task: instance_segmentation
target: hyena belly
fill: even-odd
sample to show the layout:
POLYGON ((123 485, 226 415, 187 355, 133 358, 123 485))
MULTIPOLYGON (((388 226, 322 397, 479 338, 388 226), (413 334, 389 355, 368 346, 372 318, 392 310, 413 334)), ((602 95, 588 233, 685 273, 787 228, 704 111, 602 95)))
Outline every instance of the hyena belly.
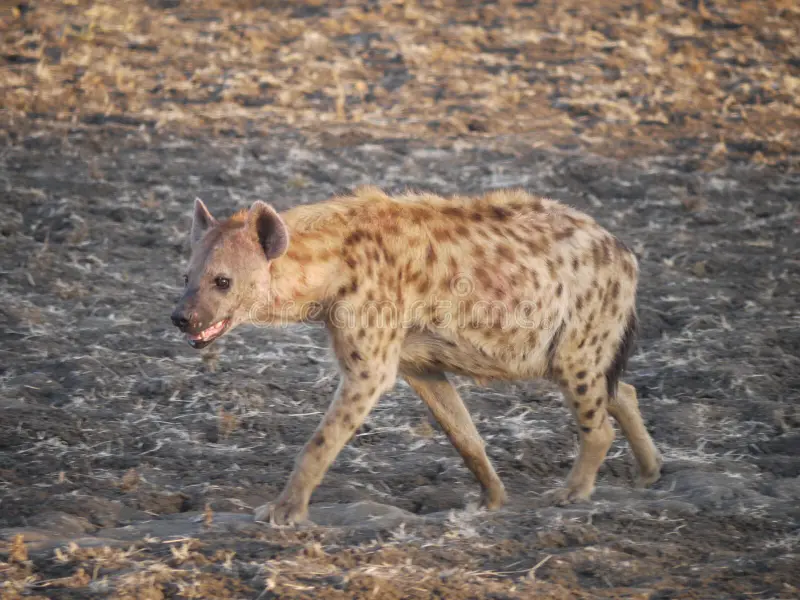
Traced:
POLYGON ((540 335, 532 336, 533 332, 517 330, 504 332, 487 329, 490 338, 495 336, 503 340, 489 344, 483 330, 474 335, 455 336, 433 330, 416 330, 406 336, 400 359, 400 372, 439 371, 473 378, 478 381, 504 380, 508 381, 538 378, 546 373, 548 364, 547 345, 549 332, 541 330, 540 335))

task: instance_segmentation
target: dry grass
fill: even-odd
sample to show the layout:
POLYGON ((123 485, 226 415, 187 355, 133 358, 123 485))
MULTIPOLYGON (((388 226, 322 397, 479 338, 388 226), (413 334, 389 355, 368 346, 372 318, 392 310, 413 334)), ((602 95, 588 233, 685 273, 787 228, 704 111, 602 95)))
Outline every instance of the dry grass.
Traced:
POLYGON ((261 3, 206 0, 182 4, 139 0, 124 3, 45 0, 6 10, 2 23, 2 105, 7 109, 4 121, 17 124, 28 119, 149 126, 181 130, 212 129, 219 132, 262 132, 287 125, 311 131, 323 129, 407 137, 488 136, 525 133, 537 144, 577 144, 608 155, 625 156, 687 152, 709 169, 730 158, 761 164, 797 165, 799 136, 791 134, 800 126, 800 9, 794 0, 725 0, 692 2, 618 1, 463 4, 450 1, 336 2, 261 3))

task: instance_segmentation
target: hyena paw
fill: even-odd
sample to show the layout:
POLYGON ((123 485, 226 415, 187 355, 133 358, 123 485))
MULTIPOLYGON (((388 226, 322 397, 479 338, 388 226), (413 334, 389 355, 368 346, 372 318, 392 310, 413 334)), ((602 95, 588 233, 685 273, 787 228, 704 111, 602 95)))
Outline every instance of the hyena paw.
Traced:
POLYGON ((284 499, 279 497, 275 502, 265 504, 255 509, 254 514, 254 520, 258 522, 265 522, 278 527, 299 525, 308 522, 307 517, 308 513, 306 504, 290 499, 284 499))
POLYGON ((566 506, 572 504, 576 504, 589 502, 593 490, 576 487, 560 487, 548 491, 542 496, 542 500, 545 505, 552 506, 566 506))
POLYGON ((490 511, 496 510, 502 507, 507 501, 507 494, 501 482, 499 485, 489 489, 483 490, 481 497, 480 506, 490 511))
POLYGON ((641 489, 649 487, 660 479, 662 474, 663 458, 658 454, 652 464, 645 467, 641 468, 639 473, 635 481, 635 487, 641 489))

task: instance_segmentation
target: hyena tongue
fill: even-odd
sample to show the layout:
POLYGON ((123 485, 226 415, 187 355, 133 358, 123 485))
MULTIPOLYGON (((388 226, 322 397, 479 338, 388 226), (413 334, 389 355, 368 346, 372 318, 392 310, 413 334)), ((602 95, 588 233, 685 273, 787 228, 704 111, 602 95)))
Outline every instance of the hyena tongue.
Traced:
POLYGON ((189 334, 188 337, 191 340, 197 341, 201 341, 212 337, 221 331, 226 321, 222 320, 212 325, 206 329, 196 334, 189 334))

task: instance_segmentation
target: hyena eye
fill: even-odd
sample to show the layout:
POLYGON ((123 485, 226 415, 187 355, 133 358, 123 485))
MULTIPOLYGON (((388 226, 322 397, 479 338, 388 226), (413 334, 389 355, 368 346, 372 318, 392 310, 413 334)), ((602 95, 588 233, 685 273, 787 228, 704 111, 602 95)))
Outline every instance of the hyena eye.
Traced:
POLYGON ((230 280, 225 277, 219 276, 215 278, 214 282, 217 288, 224 290, 230 288, 230 280))

